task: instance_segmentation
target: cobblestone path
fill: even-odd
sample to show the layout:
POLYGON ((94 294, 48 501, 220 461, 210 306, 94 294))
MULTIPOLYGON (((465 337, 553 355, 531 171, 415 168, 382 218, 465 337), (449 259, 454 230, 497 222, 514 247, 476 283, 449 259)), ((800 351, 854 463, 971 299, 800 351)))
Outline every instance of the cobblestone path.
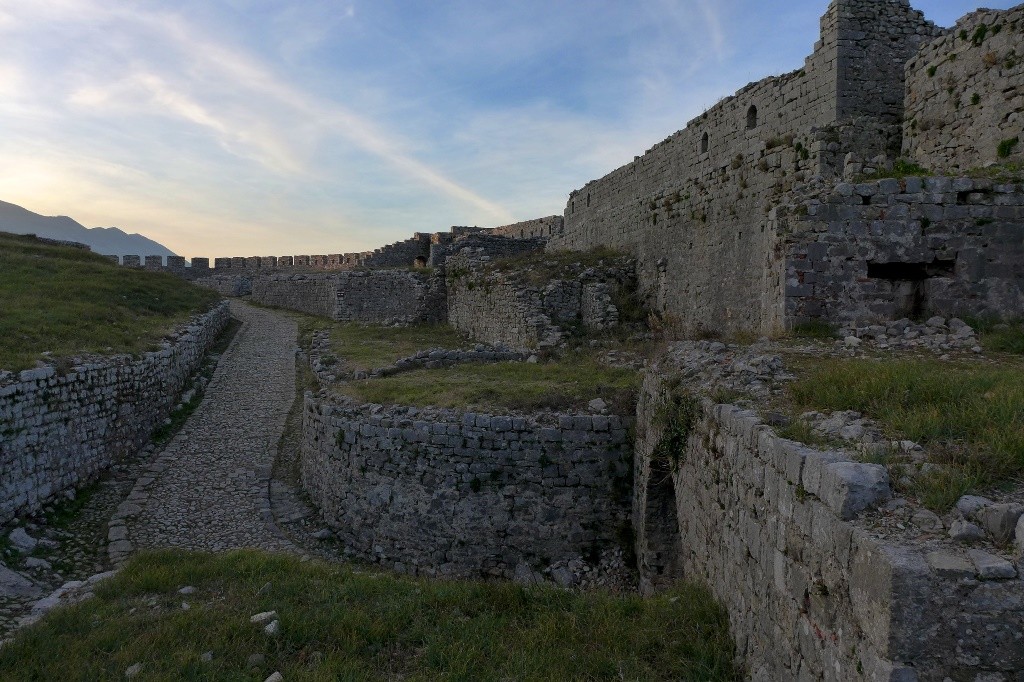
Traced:
POLYGON ((278 531, 272 521, 268 492, 271 468, 286 418, 295 396, 295 373, 296 323, 283 315, 232 300, 232 314, 244 324, 221 359, 200 406, 144 473, 111 521, 109 533, 111 558, 118 562, 135 548, 173 547, 217 551, 239 548, 297 551, 278 531))

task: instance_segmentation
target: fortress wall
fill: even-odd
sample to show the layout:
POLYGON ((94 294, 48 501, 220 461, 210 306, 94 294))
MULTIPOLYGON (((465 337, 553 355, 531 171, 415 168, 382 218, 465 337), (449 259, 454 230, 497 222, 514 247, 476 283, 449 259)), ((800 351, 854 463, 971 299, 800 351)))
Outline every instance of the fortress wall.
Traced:
POLYGON ((588 268, 583 274, 546 279, 541 283, 532 283, 522 278, 522 273, 511 275, 489 269, 489 260, 479 260, 479 251, 467 249, 448 260, 446 268, 449 325, 474 339, 493 344, 502 344, 515 350, 524 351, 553 346, 573 328, 580 327, 591 331, 611 328, 618 325, 619 313, 613 303, 613 297, 620 287, 635 287, 635 270, 629 265, 588 268))
POLYGON ((843 155, 851 150, 868 157, 898 146, 899 128, 895 124, 900 101, 890 102, 889 92, 903 92, 902 58, 937 30, 903 0, 849 0, 833 3, 822 19, 822 36, 802 70, 750 84, 708 111, 634 161, 570 194, 563 232, 551 239, 549 250, 584 250, 601 245, 627 250, 638 257, 641 287, 654 305, 687 334, 710 328, 725 332, 748 330, 771 333, 781 329, 782 291, 777 282, 781 264, 767 218, 771 206, 794 185, 819 173, 834 175, 841 171, 843 155), (876 55, 870 71, 857 62, 866 55, 876 55), (885 92, 885 97, 862 98, 864 90, 885 92))
POLYGON ((964 17, 944 36, 926 44, 906 68, 906 115, 904 123, 904 155, 932 170, 951 171, 979 168, 989 162, 1024 162, 1024 9, 1022 5, 1006 11, 980 10, 964 17), (1016 138, 1020 140, 1003 158, 999 156, 999 143, 1016 138))
POLYGON ((558 561, 571 559, 619 541, 629 517, 630 459, 628 420, 614 416, 547 414, 527 417, 486 415, 445 410, 362 405, 346 398, 306 392, 301 466, 303 485, 349 552, 404 572, 428 575, 525 577, 558 561))
POLYGON ((542 237, 546 238, 562 231, 563 225, 563 216, 548 216, 545 217, 492 228, 489 233, 493 235, 519 239, 542 237))
POLYGON ((665 431, 662 416, 670 377, 648 372, 638 409, 633 516, 642 581, 649 589, 681 577, 706 583, 728 610, 738 655, 747 662, 750 680, 940 680, 1013 679, 1024 666, 1024 580, 980 580, 964 549, 944 536, 911 545, 879 535, 872 506, 889 498, 887 477, 882 466, 844 461, 839 453, 820 452, 778 437, 752 413, 731 406, 703 403, 676 464, 656 449, 665 431))
POLYGON ((368 267, 412 267, 417 258, 427 259, 430 254, 431 239, 429 234, 416 233, 413 238, 399 242, 377 249, 362 259, 361 265, 368 267))
POLYGON ((219 274, 215 275, 202 276, 193 279, 193 284, 214 290, 223 296, 232 297, 237 297, 245 295, 249 295, 252 291, 252 278, 244 275, 230 275, 219 274))
POLYGON ((67 374, 59 375, 52 366, 24 371, 16 375, 0 372, 0 472, 0 526, 18 515, 36 512, 59 495, 75 491, 96 480, 109 465, 134 452, 148 441, 152 432, 170 413, 189 377, 197 370, 203 356, 229 321, 228 303, 222 303, 211 311, 193 319, 173 341, 166 342, 162 350, 146 353, 142 357, 118 356, 76 365, 67 374))
POLYGON ((252 300, 262 304, 301 312, 312 315, 333 318, 336 310, 337 300, 337 283, 334 276, 326 275, 296 275, 275 274, 253 278, 251 288, 252 300))
POLYGON ((440 276, 400 270, 377 270, 373 271, 355 271, 337 275, 337 303, 334 319, 342 321, 356 321, 388 324, 395 323, 409 324, 444 322, 447 316, 444 281, 440 276))
POLYGON ((285 308, 342 321, 355 321, 386 324, 401 323, 441 322, 445 320, 446 312, 443 280, 436 276, 400 270, 379 270, 375 271, 351 271, 328 274, 297 274, 279 273, 253 277, 251 281, 252 300, 259 303, 285 308))
POLYGON ((871 322, 932 314, 1010 318, 1024 317, 1024 184, 994 182, 988 179, 931 177, 882 180, 858 184, 842 183, 789 209, 793 214, 781 217, 778 230, 791 233, 786 244, 786 314, 792 324, 820 318, 836 322, 871 322))

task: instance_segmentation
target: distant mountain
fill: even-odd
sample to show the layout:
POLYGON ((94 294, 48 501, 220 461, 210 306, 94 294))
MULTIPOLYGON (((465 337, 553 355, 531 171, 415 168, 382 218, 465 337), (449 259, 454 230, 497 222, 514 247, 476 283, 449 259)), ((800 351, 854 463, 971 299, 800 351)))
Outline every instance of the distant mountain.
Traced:
POLYGON ((138 255, 144 257, 149 255, 172 256, 176 254, 160 244, 140 234, 129 234, 115 227, 105 228, 87 228, 67 216, 50 217, 37 214, 16 205, 0 201, 0 231, 18 234, 34 234, 40 237, 78 242, 89 245, 94 253, 106 255, 138 255))

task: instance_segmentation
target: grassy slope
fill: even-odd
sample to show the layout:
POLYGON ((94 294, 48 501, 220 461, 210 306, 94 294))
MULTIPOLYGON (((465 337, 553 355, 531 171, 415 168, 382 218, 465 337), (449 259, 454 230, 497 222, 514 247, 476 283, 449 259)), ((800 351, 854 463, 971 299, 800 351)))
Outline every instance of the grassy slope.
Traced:
POLYGON ((389 365, 400 359, 414 354, 418 351, 435 348, 454 349, 471 348, 474 344, 450 326, 441 324, 392 327, 354 323, 335 323, 324 321, 322 325, 331 328, 331 348, 353 368, 370 370, 389 365))
POLYGON ((173 275, 149 272, 120 267, 95 254, 78 249, 46 245, 31 238, 0 233, 0 368, 14 371, 31 367, 48 350, 54 359, 82 353, 138 353, 149 349, 176 324, 209 307, 220 298, 218 294, 186 283, 173 275))
POLYGON ((0 679, 80 680, 123 679, 126 668, 141 661, 145 680, 260 680, 278 669, 286 680, 568 680, 623 679, 720 680, 739 679, 732 666, 733 651, 725 614, 704 591, 688 585, 650 599, 581 593, 503 583, 448 582, 409 579, 257 552, 237 552, 218 556, 164 551, 137 556, 117 578, 96 588, 96 599, 53 613, 0 650, 0 679), (281 623, 280 635, 268 637, 248 617, 266 610, 277 610, 281 623), (257 652, 266 658, 256 671, 246 669, 247 658, 257 652), (187 584, 196 587, 196 593, 184 597, 176 591, 187 584), (211 662, 200 661, 205 651, 214 651, 211 662))
POLYGON ((952 363, 929 359, 872 360, 868 359, 822 359, 802 362, 798 370, 799 379, 787 389, 795 410, 857 410, 878 421, 889 436, 911 439, 926 446, 942 470, 923 479, 916 492, 927 506, 944 511, 963 493, 1021 479, 1024 474, 1024 361, 1009 355, 996 364, 952 363))

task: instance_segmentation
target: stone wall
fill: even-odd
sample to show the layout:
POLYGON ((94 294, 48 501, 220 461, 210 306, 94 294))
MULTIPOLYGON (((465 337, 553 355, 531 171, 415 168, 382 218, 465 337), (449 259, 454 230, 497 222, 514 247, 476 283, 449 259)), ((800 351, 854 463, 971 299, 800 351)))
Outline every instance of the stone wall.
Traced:
POLYGON ((117 356, 78 364, 62 375, 52 366, 24 371, 19 374, 0 372, 0 526, 18 515, 36 512, 56 496, 76 490, 96 480, 107 467, 145 444, 156 426, 168 416, 188 378, 197 370, 203 356, 229 321, 228 305, 224 303, 191 321, 160 350, 143 354, 140 358, 117 356))
POLYGON ((234 297, 249 295, 252 290, 252 277, 247 275, 225 275, 221 274, 208 276, 198 277, 192 280, 194 284, 214 290, 223 296, 234 297))
POLYGON ((302 485, 350 552, 401 571, 426 575, 527 577, 561 560, 576 558, 619 541, 628 522, 631 465, 628 420, 614 416, 551 414, 532 416, 497 416, 454 411, 366 405, 325 393, 306 393, 302 453, 302 485))
POLYGON ((1005 11, 979 10, 962 18, 948 33, 924 46, 916 58, 908 63, 906 71, 906 111, 903 135, 903 154, 931 170, 952 171, 979 168, 990 162, 1022 162, 1024 156, 1024 88, 1024 5, 1005 11))
POLYGON ((492 228, 489 233, 493 235, 519 239, 534 238, 538 237, 547 238, 562 231, 563 225, 563 216, 548 216, 545 217, 492 228))
POLYGON ((840 184, 773 214, 780 232, 787 233, 785 282, 787 322, 794 324, 817 318, 838 322, 872 322, 927 315, 1015 318, 1024 316, 1024 184, 995 182, 988 179, 936 177, 840 184))
POLYGON ((252 278, 252 300, 263 304, 296 310, 341 321, 354 321, 387 324, 440 322, 446 319, 444 281, 440 276, 401 270, 342 271, 334 274, 270 274, 252 278))
POLYGON ((846 153, 854 151, 866 157, 899 149, 899 118, 904 83, 902 66, 923 39, 938 32, 903 0, 844 0, 832 3, 822 20, 822 37, 801 70, 748 85, 688 123, 686 127, 621 168, 571 193, 565 212, 564 232, 551 238, 549 250, 584 250, 602 245, 628 250, 637 256, 641 287, 656 307, 685 332, 751 330, 768 333, 780 331, 777 235, 767 228, 770 206, 798 183, 816 174, 837 175, 846 153))
POLYGON ((683 448, 666 453, 658 447, 664 435, 664 409, 669 391, 664 377, 649 372, 639 406, 635 458, 634 522, 641 575, 648 589, 681 577, 706 583, 729 612, 733 636, 752 680, 944 680, 1014 679, 1024 667, 1024 582, 1018 577, 987 577, 948 537, 915 544, 885 539, 876 524, 880 513, 872 509, 891 495, 883 467, 847 461, 840 454, 817 451, 779 438, 753 414, 728 405, 698 404, 683 448))
POLYGON ((558 344, 573 328, 594 331, 613 328, 619 324, 619 312, 612 301, 619 290, 635 289, 635 272, 631 263, 622 259, 599 267, 579 268, 536 282, 531 280, 529 269, 507 271, 493 267, 491 258, 473 249, 465 249, 447 261, 448 322, 452 327, 478 340, 519 350, 546 348, 558 344))

